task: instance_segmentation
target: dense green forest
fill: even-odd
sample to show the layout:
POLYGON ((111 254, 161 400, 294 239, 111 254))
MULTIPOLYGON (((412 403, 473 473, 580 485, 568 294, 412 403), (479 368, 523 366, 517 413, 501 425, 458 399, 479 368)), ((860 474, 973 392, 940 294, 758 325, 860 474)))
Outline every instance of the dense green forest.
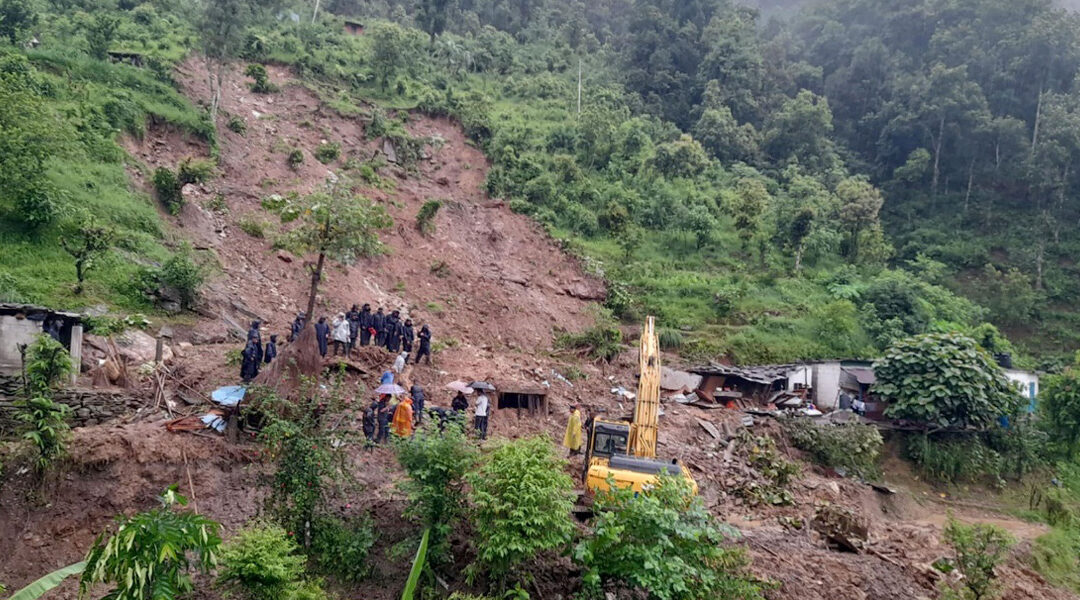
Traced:
MULTIPOLYGON (((123 176, 111 137, 117 129, 137 133, 146 116, 174 121, 213 140, 207 118, 173 95, 169 67, 187 52, 214 51, 227 60, 288 64, 342 113, 384 124, 387 111, 409 109, 456 118, 492 161, 487 190, 543 223, 611 284, 607 306, 614 316, 634 321, 646 312, 658 315, 672 344, 693 360, 728 356, 740 362, 773 362, 829 356, 870 356, 903 335, 939 330, 972 332, 992 351, 1012 350, 1038 364, 1054 364, 1080 342, 1080 318, 1071 301, 1080 287, 1073 223, 1080 217, 1075 196, 1080 175, 1072 165, 1080 150, 1079 19, 1046 0, 833 0, 761 3, 764 12, 725 0, 450 0, 390 1, 328 0, 313 20, 314 3, 219 0, 168 2, 53 0, 39 3, 3 0, 4 89, 64 122, 65 143, 34 144, 37 183, 3 169, 4 246, 57 255, 48 277, 7 250, 0 259, 0 295, 37 301, 86 302, 70 293, 58 238, 86 211, 139 234, 140 245, 112 252, 115 280, 101 277, 93 296, 125 307, 127 253, 150 267, 165 259, 163 227, 150 215, 140 224, 75 197, 123 176), (147 69, 108 64, 98 59, 109 49, 133 49, 150 57, 147 69), (234 16, 225 44, 197 24, 216 8, 234 16), (343 15, 365 21, 365 36, 349 36, 340 25, 343 15), (57 207, 49 220, 31 216, 42 197, 57 207), (75 168, 86 171, 76 182, 64 179, 75 168), (24 50, 31 37, 41 46, 24 50)), ((20 143, 21 112, 3 104, 0 125, 6 148, 20 143)), ((149 210, 148 198, 128 200, 149 210)))

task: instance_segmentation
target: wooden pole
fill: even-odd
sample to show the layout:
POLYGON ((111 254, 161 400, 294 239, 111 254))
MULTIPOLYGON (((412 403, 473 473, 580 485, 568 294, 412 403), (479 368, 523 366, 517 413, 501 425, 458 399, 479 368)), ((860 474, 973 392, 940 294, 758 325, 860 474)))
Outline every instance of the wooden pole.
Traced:
POLYGON ((81 361, 83 334, 83 329, 81 324, 72 325, 70 346, 70 350, 73 366, 71 373, 71 385, 75 385, 81 370, 81 361))

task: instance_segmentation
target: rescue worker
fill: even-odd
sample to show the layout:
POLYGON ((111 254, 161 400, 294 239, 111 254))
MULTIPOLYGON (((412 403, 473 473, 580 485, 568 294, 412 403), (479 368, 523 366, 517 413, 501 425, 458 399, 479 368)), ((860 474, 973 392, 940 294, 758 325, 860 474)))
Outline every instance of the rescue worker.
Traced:
POLYGON ((401 352, 396 358, 393 364, 392 369, 395 374, 401 374, 404 369, 408 359, 408 352, 401 352))
POLYGON ((474 414, 474 426, 481 440, 486 440, 488 421, 489 400, 485 392, 481 390, 476 402, 474 414))
POLYGON ((358 305, 354 304, 346 315, 350 329, 349 342, 347 352, 347 354, 351 354, 352 349, 356 347, 356 344, 359 333, 360 319, 360 313, 358 305))
POLYGON ((321 356, 325 357, 327 353, 330 334, 331 332, 330 326, 326 322, 326 317, 320 317, 318 321, 314 326, 319 350, 321 356))
POLYGON ((373 316, 371 312, 370 304, 365 303, 361 309, 359 322, 360 332, 360 342, 361 346, 367 346, 371 341, 373 328, 372 323, 373 316))
POLYGON ((383 308, 379 307, 372 318, 372 327, 375 331, 375 345, 380 347, 385 345, 386 325, 386 316, 383 312, 383 308))
POLYGON ((246 345, 242 353, 241 376, 242 380, 246 383, 251 381, 257 376, 262 354, 261 347, 253 340, 249 340, 246 345))
POLYGON ((290 333, 287 340, 290 342, 296 341, 306 322, 306 315, 304 311, 299 311, 291 326, 290 333))
POLYGON ((378 409, 378 402, 373 400, 364 412, 362 419, 362 426, 364 435, 367 441, 366 446, 370 448, 376 441, 376 417, 378 409))
POLYGON ((427 364, 431 365, 431 332, 428 325, 424 323, 418 335, 419 343, 414 363, 419 364, 421 357, 426 357, 427 364))
POLYGON ((335 350, 334 355, 337 356, 339 351, 343 354, 347 355, 349 343, 350 329, 350 324, 346 317, 345 313, 339 313, 332 323, 333 330, 334 346, 335 350))
POLYGON ((377 427, 376 443, 386 443, 389 439, 390 423, 392 415, 389 406, 390 395, 383 395, 377 405, 376 417, 377 427))
POLYGON ((563 442, 564 447, 568 448, 570 455, 573 456, 581 453, 582 443, 582 427, 581 414, 576 404, 572 404, 570 407, 571 412, 566 429, 563 442))
POLYGON ((425 393, 422 387, 418 384, 413 384, 410 389, 410 394, 413 400, 415 417, 415 423, 419 426, 422 422, 425 400, 425 393))
POLYGON ((408 362, 408 355, 412 352, 415 339, 415 336, 412 319, 406 319, 404 325, 400 327, 402 350, 406 356, 406 362, 408 362))
POLYGON ((262 346, 260 329, 261 323, 257 320, 251 322, 250 328, 248 332, 247 339, 249 341, 256 341, 259 345, 261 354, 261 344, 262 346))
POLYGON ((394 434, 400 437, 408 437, 412 435, 413 429, 413 417, 412 402, 410 398, 404 397, 398 404, 394 412, 392 428, 394 434))
POLYGON ((273 359, 277 356, 277 334, 270 335, 270 341, 266 345, 264 353, 264 362, 267 364, 271 363, 273 359))
POLYGON ((386 332, 386 342, 385 347, 391 352, 395 354, 399 351, 400 345, 401 326, 400 317, 400 311, 394 310, 386 320, 385 326, 386 332))

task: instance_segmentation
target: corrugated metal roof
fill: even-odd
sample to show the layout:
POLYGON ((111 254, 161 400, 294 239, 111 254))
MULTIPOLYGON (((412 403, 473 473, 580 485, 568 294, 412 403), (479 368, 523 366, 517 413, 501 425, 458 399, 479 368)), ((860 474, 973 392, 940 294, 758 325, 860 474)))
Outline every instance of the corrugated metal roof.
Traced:
POLYGON ((843 371, 853 376, 860 384, 867 385, 873 385, 876 381, 875 371, 871 368, 851 367, 842 367, 843 371))
POLYGON ((740 367, 711 363, 710 365, 691 368, 688 372, 704 376, 735 376, 752 382, 770 385, 777 381, 787 379, 792 371, 799 369, 801 365, 789 364, 740 367))
POLYGON ((56 310, 46 307, 26 304, 4 303, 0 303, 0 314, 11 314, 20 313, 29 315, 45 313, 53 315, 57 315, 69 318, 79 319, 83 318, 81 314, 56 310))

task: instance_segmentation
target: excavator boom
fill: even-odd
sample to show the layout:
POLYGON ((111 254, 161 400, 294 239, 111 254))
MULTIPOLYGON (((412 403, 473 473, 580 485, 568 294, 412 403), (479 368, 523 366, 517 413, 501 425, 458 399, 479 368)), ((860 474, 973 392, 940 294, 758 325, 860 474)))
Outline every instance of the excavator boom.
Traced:
POLYGON ((659 402, 661 371, 658 340, 655 330, 655 318, 649 315, 643 329, 640 342, 639 367, 640 376, 633 421, 631 424, 628 448, 630 455, 643 458, 657 458, 656 448, 658 431, 659 402))

